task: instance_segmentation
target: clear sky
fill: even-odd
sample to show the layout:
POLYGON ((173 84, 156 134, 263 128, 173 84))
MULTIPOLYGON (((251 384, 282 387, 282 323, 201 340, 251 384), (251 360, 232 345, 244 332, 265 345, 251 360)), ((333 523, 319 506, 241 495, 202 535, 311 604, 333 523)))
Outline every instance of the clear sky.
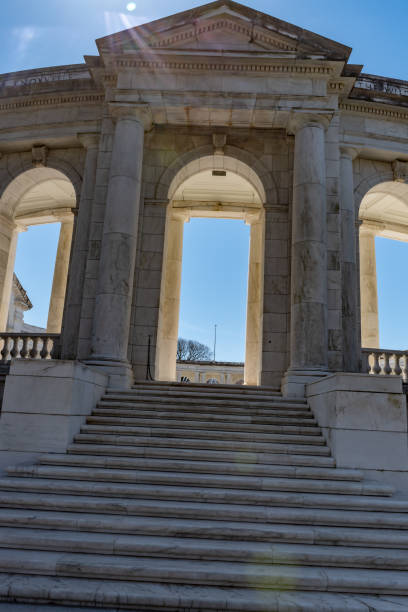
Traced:
MULTIPOLYGON (((170 3, 164 0, 135 0, 134 4, 126 0, 2 0, 0 28, 0 73, 23 69, 82 62, 85 54, 96 54, 95 38, 202 4, 200 0, 174 0, 170 3)), ((212 223, 217 229, 208 233, 209 222, 193 221, 186 228, 183 279, 197 277, 195 282, 202 281, 189 292, 184 280, 182 298, 183 333, 212 345, 213 324, 218 323, 218 341, 217 359, 243 360, 248 241, 245 225, 232 221, 227 234, 226 222, 212 223), (215 265, 212 256, 213 252, 231 259, 237 265, 227 283, 223 264, 215 265), (210 300, 211 290, 215 296, 217 308, 214 313, 210 300), (207 308, 203 308, 203 292, 207 299, 207 308), (235 279, 239 271, 240 281, 235 279)), ((408 0, 245 0, 247 5, 353 47, 351 62, 364 64, 364 72, 408 80, 407 48, 408 0)), ((377 242, 377 256, 379 287, 381 346, 405 349, 408 345, 405 305, 408 301, 404 272, 407 258, 407 246, 380 238, 377 242)), ((44 326, 47 318, 46 298, 51 288, 53 256, 55 252, 57 236, 55 226, 47 229, 31 230, 20 237, 16 270, 36 307, 26 318, 27 322, 44 326), (40 266, 33 266, 34 255, 42 258, 40 266), (40 247, 45 253, 39 256, 40 247)))

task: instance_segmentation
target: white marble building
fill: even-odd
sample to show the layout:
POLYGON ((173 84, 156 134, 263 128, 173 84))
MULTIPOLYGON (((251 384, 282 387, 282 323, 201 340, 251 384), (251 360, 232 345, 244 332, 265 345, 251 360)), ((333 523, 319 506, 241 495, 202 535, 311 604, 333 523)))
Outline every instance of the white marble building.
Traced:
POLYGON ((12 479, 1 483, 4 524, 59 528, 58 542, 50 532, 41 542, 30 532, 33 553, 24 553, 25 536, 16 531, 5 534, 14 555, 0 554, 0 600, 141 609, 281 610, 379 612, 408 609, 406 566, 407 502, 388 499, 394 486, 402 496, 408 492, 408 443, 406 398, 401 389, 408 368, 407 352, 379 347, 375 235, 406 241, 408 234, 408 82, 368 74, 349 61, 351 48, 230 0, 218 1, 96 40, 98 54, 84 57, 84 63, 0 75, 0 317, 2 362, 8 369, 0 425, 0 467, 13 461, 12 479), (244 219, 250 226, 246 351, 242 386, 177 385, 176 358, 184 223, 192 217, 244 219), (46 333, 12 334, 6 331, 18 234, 30 225, 58 221, 61 229, 46 333), (227 532, 234 542, 217 546, 202 538, 225 537, 225 515, 239 522, 227 532), (147 539, 158 532, 161 537, 192 537, 188 548, 147 539), (147 540, 116 541, 121 527, 147 540), (128 557, 100 561, 101 547, 128 557), (238 564, 248 556, 242 533, 250 540, 251 570, 238 564), (287 542, 291 546, 264 550, 269 542, 287 542), (97 531, 83 539, 77 527, 97 531), (152 560, 158 549, 168 565, 152 560), (286 567, 301 557, 301 570, 286 567), (266 540, 258 548, 259 525, 266 540), (85 525, 79 515, 86 510, 90 516, 85 525), (204 558, 220 565, 199 565, 204 558), (76 534, 64 541, 66 528, 76 534), (269 566, 252 561, 269 558, 269 566))

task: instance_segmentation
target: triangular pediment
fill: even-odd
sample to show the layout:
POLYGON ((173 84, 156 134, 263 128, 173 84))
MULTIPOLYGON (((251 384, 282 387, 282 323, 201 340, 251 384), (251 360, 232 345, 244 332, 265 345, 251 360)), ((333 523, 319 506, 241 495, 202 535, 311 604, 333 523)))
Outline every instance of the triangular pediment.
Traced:
POLYGON ((214 2, 99 39, 97 44, 101 54, 128 54, 143 50, 183 51, 202 52, 248 52, 287 55, 294 57, 340 60, 347 61, 351 49, 343 45, 230 0, 218 0, 214 2))

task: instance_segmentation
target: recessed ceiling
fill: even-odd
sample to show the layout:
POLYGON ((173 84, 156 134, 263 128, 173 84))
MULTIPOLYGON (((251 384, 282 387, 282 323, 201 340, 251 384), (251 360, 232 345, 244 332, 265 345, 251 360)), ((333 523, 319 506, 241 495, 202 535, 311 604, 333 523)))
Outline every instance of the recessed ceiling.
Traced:
POLYGON ((225 176, 214 176, 212 170, 205 170, 194 175, 184 181, 177 189, 173 197, 174 200, 189 200, 215 202, 219 202, 223 203, 234 202, 252 204, 261 204, 259 196, 257 192, 249 181, 239 175, 227 170, 225 176))

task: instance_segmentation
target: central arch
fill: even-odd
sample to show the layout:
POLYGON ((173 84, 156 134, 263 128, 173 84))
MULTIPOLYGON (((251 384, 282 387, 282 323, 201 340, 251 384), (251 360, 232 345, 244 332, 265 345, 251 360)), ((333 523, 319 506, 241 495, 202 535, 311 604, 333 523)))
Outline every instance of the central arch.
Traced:
POLYGON ((176 358, 179 318, 183 239, 184 223, 192 217, 199 217, 233 219, 241 219, 250 225, 250 250, 248 274, 248 291, 246 327, 245 384, 259 385, 261 373, 263 305, 264 229, 264 205, 266 198, 265 188, 258 174, 246 163, 227 155, 207 155, 191 161, 177 171, 169 185, 168 192, 169 205, 167 209, 157 342, 155 376, 157 380, 170 381, 176 380, 176 358))

